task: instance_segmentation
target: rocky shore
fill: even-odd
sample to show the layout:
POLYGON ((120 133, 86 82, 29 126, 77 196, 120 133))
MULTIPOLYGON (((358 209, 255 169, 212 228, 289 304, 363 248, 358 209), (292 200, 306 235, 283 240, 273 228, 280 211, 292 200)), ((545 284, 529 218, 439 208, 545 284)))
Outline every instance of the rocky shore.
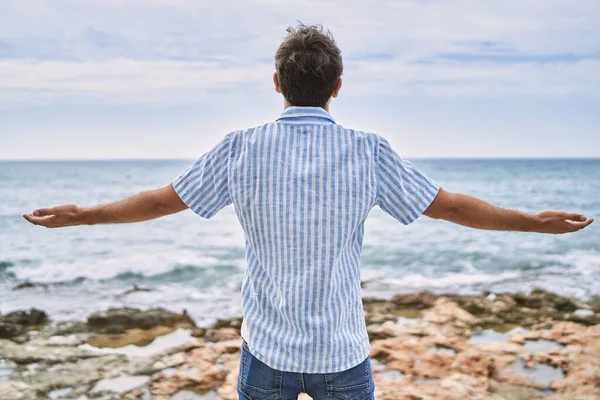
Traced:
MULTIPOLYGON (((372 347, 373 368, 377 400, 465 400, 540 399, 563 400, 585 400, 600 399, 600 301, 582 302, 536 290, 529 295, 509 294, 485 294, 478 296, 437 295, 426 293, 397 296, 388 301, 364 299, 365 314, 372 347)), ((84 323, 53 323, 41 310, 29 310, 0 316, 0 399, 83 399, 237 400, 236 386, 240 344, 241 319, 219 321, 210 328, 199 328, 185 312, 180 314, 160 309, 142 311, 125 308, 90 315, 84 323)))

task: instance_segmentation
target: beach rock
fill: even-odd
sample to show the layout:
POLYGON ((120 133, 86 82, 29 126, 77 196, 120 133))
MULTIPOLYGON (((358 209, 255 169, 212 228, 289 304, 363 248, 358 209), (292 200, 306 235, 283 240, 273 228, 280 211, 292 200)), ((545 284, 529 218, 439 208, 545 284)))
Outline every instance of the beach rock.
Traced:
POLYGON ((228 327, 217 329, 210 329, 205 333, 204 338, 208 341, 213 342, 217 342, 224 341, 241 338, 239 329, 228 327))
POLYGON ((153 291, 153 289, 145 287, 141 287, 136 284, 134 284, 131 289, 129 289, 125 291, 121 294, 121 296, 125 296, 131 294, 139 292, 148 292, 153 291))
POLYGON ((27 289, 32 288, 47 288, 48 286, 47 284, 31 282, 22 282, 14 286, 12 290, 16 291, 19 290, 27 289))
MULTIPOLYGON (((396 296, 391 300, 365 300, 365 317, 370 338, 377 400, 467 400, 513 400, 526 399, 581 400, 600 399, 600 323, 568 321, 572 314, 589 315, 594 306, 536 290, 532 295, 486 294, 480 296, 436 295, 429 293, 396 296), (541 365, 561 368, 565 377, 553 379, 550 390, 540 391, 542 387, 522 369, 541 365), (512 331, 510 337, 493 343, 477 344, 469 339, 472 332, 495 328, 502 332, 512 331), (526 350, 531 340, 551 340, 563 345, 532 351, 526 350), (528 326, 529 330, 511 331, 521 325, 528 326)), ((11 340, 0 340, 0 372, 11 370, 0 377, 0 399, 10 396, 24 400, 45 398, 58 390, 70 390, 68 398, 83 400, 169 400, 183 393, 208 393, 207 397, 219 400, 237 400, 237 385, 241 339, 239 333, 241 319, 219 320, 210 328, 195 328, 187 315, 160 310, 141 311, 127 308, 95 314, 77 328, 46 325, 36 334, 21 334, 36 325, 13 325, 22 328, 21 333, 11 340), (191 329, 197 338, 144 357, 111 354, 111 347, 148 345, 155 337, 174 331, 180 324, 191 329), (115 383, 122 376, 138 378, 119 393, 98 389, 98 382, 115 383), (90 348, 90 342, 105 348, 101 350, 90 348)))
POLYGON ((94 382, 98 380, 118 375, 128 366, 128 362, 124 356, 116 355, 108 355, 91 359, 75 360, 71 362, 65 362, 57 364, 50 368, 41 368, 33 375, 23 379, 38 391, 45 392, 58 387, 67 387, 78 386, 94 382))
POLYGON ((37 309, 33 308, 28 311, 16 311, 0 317, 0 338, 8 339, 13 338, 33 329, 37 329, 48 322, 48 318, 46 313, 37 309))
POLYGON ((0 339, 0 359, 7 359, 21 365, 25 364, 42 363, 49 365, 74 361, 81 359, 97 357, 98 355, 89 352, 78 348, 72 347, 48 346, 36 345, 28 343, 24 344, 18 344, 11 341, 0 339))
POLYGON ((479 349, 475 348, 471 348, 458 354, 452 364, 451 369, 455 371, 470 375, 477 376, 491 377, 494 372, 494 360, 493 356, 483 352, 479 349))
POLYGON ((0 338, 4 338, 7 339, 16 337, 26 332, 23 326, 11 323, 3 322, 5 321, 0 321, 0 338))
POLYGON ((509 400, 529 400, 538 397, 535 389, 531 387, 514 385, 510 384, 493 381, 490 381, 490 385, 489 390, 493 393, 498 394, 501 398, 509 400))
POLYGON ((401 308, 420 309, 424 309, 429 308, 433 306, 436 299, 436 296, 429 292, 419 292, 421 293, 393 296, 390 302, 397 306, 401 308))
POLYGON ((2 400, 31 400, 38 399, 39 397, 35 390, 29 385, 23 382, 19 381, 0 381, 0 392, 2 400))
POLYGON ((460 400, 467 399, 482 399, 490 400, 495 399, 502 400, 502 397, 496 395, 487 393, 488 385, 488 379, 462 374, 453 374, 439 381, 439 390, 435 391, 434 398, 439 399, 445 398, 449 400, 452 399, 460 400))
POLYGON ((479 323, 479 319, 474 316, 465 310, 459 307, 458 304, 447 298, 441 297, 436 300, 433 307, 427 310, 423 314, 423 321, 436 325, 441 328, 440 333, 445 335, 449 334, 454 335, 470 335, 470 329, 474 326, 479 323))
POLYGON ((567 317, 569 320, 586 324, 592 324, 598 322, 598 318, 594 311, 590 309, 578 309, 567 317))
POLYGON ((149 329, 158 326, 163 326, 175 328, 194 328, 195 324, 191 318, 185 312, 182 314, 173 313, 164 309, 154 309, 146 311, 130 308, 120 308, 94 314, 87 318, 87 325, 90 330, 95 332, 115 334, 122 333, 131 329, 149 329))

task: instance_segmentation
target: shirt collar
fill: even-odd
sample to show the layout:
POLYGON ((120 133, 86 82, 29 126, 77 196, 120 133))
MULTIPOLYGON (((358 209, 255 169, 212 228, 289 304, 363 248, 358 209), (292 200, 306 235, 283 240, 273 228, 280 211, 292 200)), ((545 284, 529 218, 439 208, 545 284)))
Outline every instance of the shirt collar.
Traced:
POLYGON ((320 107, 308 107, 292 106, 287 108, 286 108, 277 120, 277 122, 297 124, 300 123, 323 124, 334 124, 336 123, 332 116, 327 111, 320 107))

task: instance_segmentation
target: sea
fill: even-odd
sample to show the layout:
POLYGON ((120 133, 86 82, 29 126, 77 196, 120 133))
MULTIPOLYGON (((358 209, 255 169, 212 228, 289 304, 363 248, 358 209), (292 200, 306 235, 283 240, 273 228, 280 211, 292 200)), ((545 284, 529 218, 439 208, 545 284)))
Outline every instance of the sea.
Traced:
MULTIPOLYGON (((160 307, 179 312, 185 309, 201 327, 220 319, 241 316, 240 290, 246 266, 244 255, 244 236, 232 206, 221 211, 211 220, 203 219, 188 211, 145 223, 48 229, 31 225, 22 218, 22 214, 44 207, 70 203, 85 206, 113 201, 138 192, 166 185, 194 160, 88 161, 0 162, 0 313, 36 307, 47 312, 54 321, 83 320, 92 313, 114 307, 133 307, 143 309, 160 307), (13 290, 22 283, 34 283, 33 287, 13 290)), ((427 290, 438 293, 527 292, 537 288, 583 299, 600 295, 600 220, 581 232, 563 235, 479 231, 424 217, 405 227, 378 208, 374 208, 367 219, 361 271, 364 296, 381 298, 427 290)), ((571 159, 567 160, 470 160, 415 159, 414 163, 446 189, 472 195, 502 206, 532 212, 547 209, 562 209, 600 218, 600 160, 571 159)))

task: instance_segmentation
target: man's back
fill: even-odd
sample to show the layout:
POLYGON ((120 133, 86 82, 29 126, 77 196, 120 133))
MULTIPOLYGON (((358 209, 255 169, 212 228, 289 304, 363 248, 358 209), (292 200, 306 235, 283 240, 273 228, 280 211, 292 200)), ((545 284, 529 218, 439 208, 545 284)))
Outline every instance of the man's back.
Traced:
POLYGON ((232 202, 245 233, 248 267, 242 288, 244 319, 242 334, 254 356, 273 368, 285 371, 315 373, 343 371, 356 365, 368 357, 369 347, 361 300, 359 266, 365 220, 372 207, 378 204, 403 223, 410 223, 419 216, 435 197, 438 187, 391 151, 387 142, 377 135, 350 130, 338 125, 324 109, 316 107, 288 107, 276 122, 230 134, 173 183, 174 188, 187 205, 201 216, 209 217, 232 202))

